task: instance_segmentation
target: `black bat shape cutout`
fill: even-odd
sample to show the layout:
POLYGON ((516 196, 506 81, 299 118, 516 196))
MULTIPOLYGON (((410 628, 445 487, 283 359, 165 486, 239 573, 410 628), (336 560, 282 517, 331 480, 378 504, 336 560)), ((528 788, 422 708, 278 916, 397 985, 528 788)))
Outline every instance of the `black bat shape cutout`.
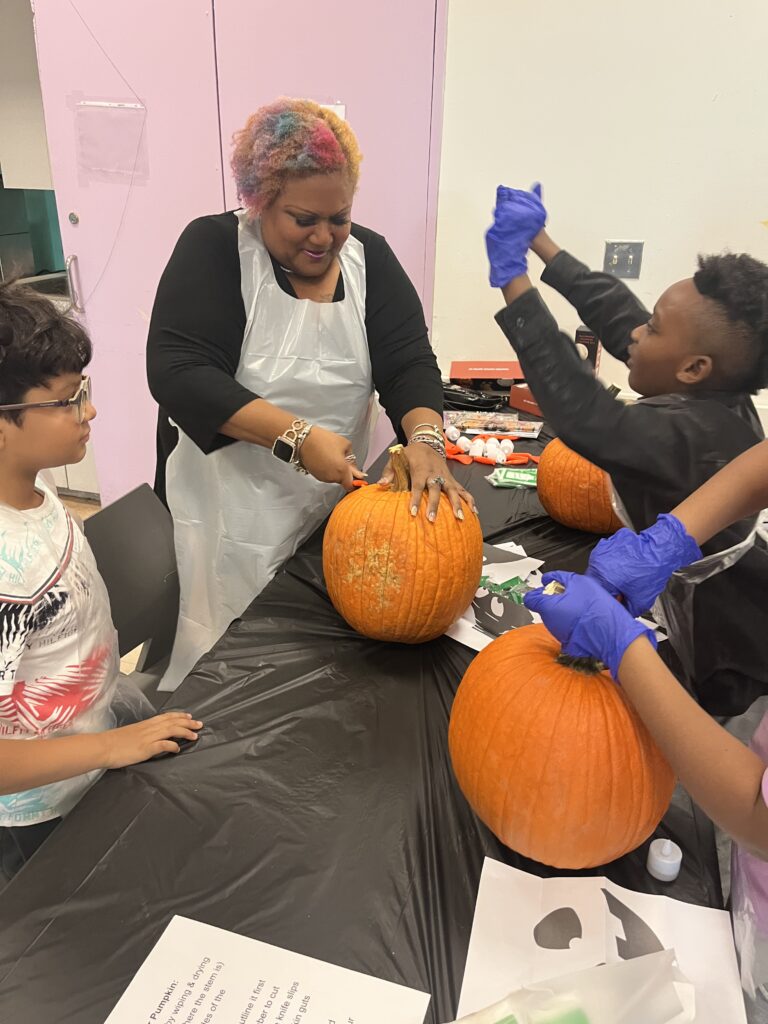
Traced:
MULTIPOLYGON (((642 918, 606 889, 601 889, 610 913, 621 923, 624 937, 616 936, 617 951, 622 960, 627 960, 663 950, 665 948, 655 933, 642 918)), ((569 949, 573 941, 582 937, 583 931, 580 919, 576 911, 571 907, 561 907, 551 912, 539 921, 533 931, 534 940, 540 948, 558 950, 569 949)))

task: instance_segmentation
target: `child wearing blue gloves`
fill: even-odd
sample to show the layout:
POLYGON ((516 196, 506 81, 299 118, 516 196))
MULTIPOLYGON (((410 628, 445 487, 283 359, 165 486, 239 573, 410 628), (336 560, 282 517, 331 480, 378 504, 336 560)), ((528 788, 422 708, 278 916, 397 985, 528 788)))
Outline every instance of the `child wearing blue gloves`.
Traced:
POLYGON ((646 608, 665 587, 671 574, 700 556, 699 546, 732 522, 754 514, 768 504, 768 440, 739 457, 675 509, 639 535, 625 529, 596 546, 586 576, 557 572, 544 575, 544 584, 556 579, 566 592, 548 596, 541 588, 526 595, 525 606, 538 613, 567 654, 601 659, 625 691, 687 791, 715 823, 735 839, 732 890, 734 929, 741 955, 743 983, 749 993, 768 980, 768 716, 758 725, 749 750, 720 726, 688 695, 655 653, 653 637, 632 615, 646 608))
MULTIPOLYGON (((544 228, 547 217, 538 185, 532 191, 498 188, 493 225, 486 235, 491 284, 501 288, 507 305, 495 317, 517 353, 521 366, 549 424, 565 443, 609 473, 630 525, 640 531, 668 512, 722 468, 762 439, 763 433, 750 394, 768 385, 768 267, 745 254, 701 257, 694 277, 670 285, 650 313, 620 279, 590 270, 554 243, 544 228), (628 365, 630 386, 644 397, 635 404, 625 404, 610 395, 580 359, 570 339, 561 333, 526 271, 529 248, 546 264, 542 279, 568 299, 610 353, 628 365)), ((704 580, 701 574, 676 580, 664 598, 673 645, 682 662, 683 674, 700 703, 712 714, 737 715, 768 689, 768 631, 764 627, 764 596, 768 582, 768 549, 752 540, 753 523, 741 521, 728 526, 702 546, 708 572, 736 563, 704 580)))

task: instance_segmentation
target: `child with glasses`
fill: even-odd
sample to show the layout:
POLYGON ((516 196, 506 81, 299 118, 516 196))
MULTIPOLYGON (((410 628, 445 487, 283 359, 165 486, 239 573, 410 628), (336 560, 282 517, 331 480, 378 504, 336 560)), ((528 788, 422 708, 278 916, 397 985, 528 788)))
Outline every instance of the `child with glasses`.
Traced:
POLYGON ((127 766, 163 752, 179 752, 178 740, 194 740, 202 723, 176 711, 116 729, 112 705, 119 674, 118 646, 105 587, 86 539, 55 494, 39 479, 41 471, 82 460, 94 417, 89 378, 82 375, 91 357, 91 344, 82 327, 32 290, 17 284, 0 285, 0 885, 10 879, 105 769, 127 766))

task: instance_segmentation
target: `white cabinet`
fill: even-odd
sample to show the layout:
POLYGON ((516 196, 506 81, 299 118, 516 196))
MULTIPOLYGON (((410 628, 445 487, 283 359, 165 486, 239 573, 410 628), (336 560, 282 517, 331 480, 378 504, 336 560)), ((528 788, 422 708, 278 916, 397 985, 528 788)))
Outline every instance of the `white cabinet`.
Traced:
POLYGON ((51 471, 53 478, 59 491, 69 492, 81 497, 96 498, 100 497, 100 489, 96 469, 96 465, 91 444, 89 442, 85 457, 79 464, 59 467, 51 471))

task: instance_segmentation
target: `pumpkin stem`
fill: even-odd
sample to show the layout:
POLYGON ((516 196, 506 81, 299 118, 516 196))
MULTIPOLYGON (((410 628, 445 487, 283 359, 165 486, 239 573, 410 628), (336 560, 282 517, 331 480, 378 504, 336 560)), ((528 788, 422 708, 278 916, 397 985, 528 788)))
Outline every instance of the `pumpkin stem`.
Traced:
POLYGON ((557 663, 574 670, 589 675, 596 675, 605 670, 606 666, 599 660, 589 657, 576 657, 565 654, 561 650, 556 659, 557 663))
POLYGON ((561 585, 558 581, 553 580, 543 588, 543 593, 549 596, 560 595, 566 593, 565 587, 561 585))
POLYGON ((389 489, 394 492, 401 492, 410 491, 411 487, 411 482, 408 462, 403 445, 398 444, 389 448, 389 452, 391 459, 394 472, 394 479, 392 484, 389 489))

